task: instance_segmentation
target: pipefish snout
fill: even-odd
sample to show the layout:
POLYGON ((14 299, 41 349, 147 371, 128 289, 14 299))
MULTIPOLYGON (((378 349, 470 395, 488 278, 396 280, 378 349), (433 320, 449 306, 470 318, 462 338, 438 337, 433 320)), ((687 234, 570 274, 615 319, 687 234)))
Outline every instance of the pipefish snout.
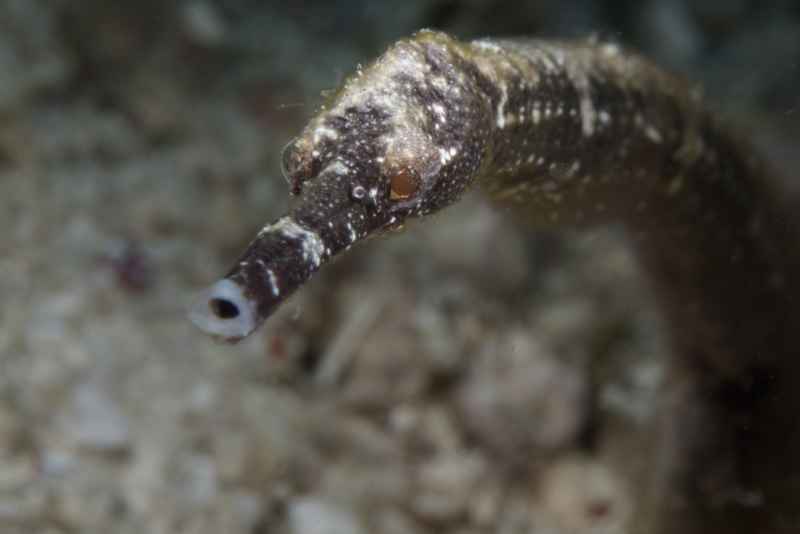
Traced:
POLYGON ((389 230, 452 205, 471 187, 482 187, 493 200, 509 207, 533 228, 619 222, 637 231, 634 245, 653 281, 670 324, 676 358, 692 381, 693 400, 711 423, 703 445, 694 448, 675 478, 674 491, 686 504, 683 512, 665 510, 660 516, 687 532, 790 532, 783 525, 800 525, 800 453, 800 426, 794 414, 800 403, 793 382, 799 375, 794 334, 800 325, 794 278, 797 245, 748 150, 707 111, 691 84, 616 44, 581 41, 570 42, 491 39, 461 42, 443 33, 422 31, 393 45, 371 65, 355 73, 284 151, 284 168, 299 202, 283 217, 262 229, 227 275, 207 289, 189 315, 202 331, 231 342, 251 334, 278 306, 333 257, 367 237, 389 230), (718 505, 704 477, 711 473, 728 472, 728 485, 762 494, 765 506, 718 505), (672 522, 676 516, 693 518, 672 522))

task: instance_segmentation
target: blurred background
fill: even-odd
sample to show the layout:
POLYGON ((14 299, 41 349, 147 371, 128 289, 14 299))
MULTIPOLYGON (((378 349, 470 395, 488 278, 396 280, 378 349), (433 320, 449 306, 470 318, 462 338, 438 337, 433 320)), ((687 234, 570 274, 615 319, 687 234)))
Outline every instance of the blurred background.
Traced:
POLYGON ((606 0, 405 0, 401 1, 109 0, 0 0, 0 533, 419 534, 631 532, 633 511, 659 496, 636 483, 653 466, 653 426, 670 360, 658 313, 623 236, 611 228, 576 234, 528 234, 475 196, 400 235, 369 242, 328 267, 252 337, 235 347, 216 344, 189 326, 183 311, 192 294, 224 273, 262 224, 281 215, 289 202, 278 162, 282 148, 314 112, 323 94, 394 41, 424 27, 443 29, 463 38, 506 35, 573 37, 595 35, 634 47, 701 84, 712 106, 754 142, 790 194, 798 194, 800 161, 800 5, 794 0, 606 0))

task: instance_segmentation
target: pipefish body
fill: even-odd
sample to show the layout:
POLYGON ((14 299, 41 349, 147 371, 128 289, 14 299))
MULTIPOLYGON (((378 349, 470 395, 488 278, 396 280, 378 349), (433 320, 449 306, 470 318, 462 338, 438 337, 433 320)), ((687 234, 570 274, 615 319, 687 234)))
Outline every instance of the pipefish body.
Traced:
POLYGON ((483 39, 464 43, 440 32, 422 31, 395 44, 369 66, 351 76, 284 152, 284 165, 298 202, 286 215, 261 230, 232 269, 206 291, 189 314, 195 324, 209 334, 233 342, 250 334, 284 301, 331 258, 368 237, 391 230, 457 202, 474 185, 534 227, 621 223, 631 231, 635 248, 658 293, 671 329, 674 353, 692 386, 687 408, 708 423, 703 437, 686 431, 686 458, 674 474, 673 495, 658 505, 658 523, 687 532, 800 532, 800 423, 795 413, 800 404, 800 386, 795 386, 800 364, 795 334, 800 331, 800 307, 793 297, 800 295, 793 275, 799 265, 795 234, 750 152, 710 115, 691 85, 616 44, 515 39, 483 39), (759 496, 756 503, 719 497, 732 488, 759 496))

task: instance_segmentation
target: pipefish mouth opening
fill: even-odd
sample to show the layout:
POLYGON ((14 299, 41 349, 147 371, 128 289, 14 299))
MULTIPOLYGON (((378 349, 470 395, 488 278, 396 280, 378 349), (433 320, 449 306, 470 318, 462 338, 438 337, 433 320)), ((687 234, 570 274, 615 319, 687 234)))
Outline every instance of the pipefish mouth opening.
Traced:
POLYGON ((253 302, 246 298, 241 287, 230 279, 221 279, 202 292, 191 305, 188 312, 190 320, 200 329, 210 335, 228 342, 235 342, 249 335, 256 327, 256 316, 253 302))

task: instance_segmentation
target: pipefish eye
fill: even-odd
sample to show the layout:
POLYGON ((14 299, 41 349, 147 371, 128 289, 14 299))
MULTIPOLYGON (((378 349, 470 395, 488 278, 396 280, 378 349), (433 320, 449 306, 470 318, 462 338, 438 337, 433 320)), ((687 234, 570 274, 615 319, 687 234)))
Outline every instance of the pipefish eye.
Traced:
POLYGON ((390 200, 395 201, 405 201, 413 198, 419 192, 420 186, 420 182, 419 178, 415 172, 408 168, 402 168, 390 175, 390 200))

